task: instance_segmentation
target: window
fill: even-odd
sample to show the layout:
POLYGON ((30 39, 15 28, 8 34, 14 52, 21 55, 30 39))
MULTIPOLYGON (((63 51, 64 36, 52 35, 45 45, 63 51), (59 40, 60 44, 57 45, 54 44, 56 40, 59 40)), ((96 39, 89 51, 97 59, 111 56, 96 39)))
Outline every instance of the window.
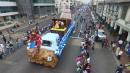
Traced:
POLYGON ((12 12, 16 12, 17 11, 17 7, 0 7, 0 13, 12 12))
POLYGON ((33 3, 55 3, 55 0, 33 0, 33 3))
POLYGON ((127 13, 128 7, 129 6, 123 6, 122 8, 122 12, 121 19, 125 19, 127 13))
POLYGON ((49 46, 49 48, 52 44, 50 41, 44 40, 43 39, 42 46, 49 46))
POLYGON ((15 2, 17 0, 0 0, 1 1, 10 1, 15 2))

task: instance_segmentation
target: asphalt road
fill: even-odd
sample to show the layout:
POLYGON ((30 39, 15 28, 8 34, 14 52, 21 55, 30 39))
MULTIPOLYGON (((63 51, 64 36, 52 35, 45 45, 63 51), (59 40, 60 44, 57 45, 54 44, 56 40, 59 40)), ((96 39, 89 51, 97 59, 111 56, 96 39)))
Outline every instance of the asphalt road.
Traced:
POLYGON ((0 64, 1 64, 0 67, 0 73, 75 73, 75 58, 79 53, 79 48, 80 40, 78 39, 70 39, 68 44, 65 48, 60 60, 56 67, 57 68, 51 69, 47 68, 41 65, 31 63, 27 61, 26 53, 26 49, 25 48, 21 49, 12 55, 10 56, 6 59, 1 61, 0 64), (75 42, 77 43, 74 43, 75 42))
MULTIPOLYGON (((27 61, 26 52, 26 45, 25 47, 18 50, 13 54, 7 57, 6 59, 0 60, 0 73, 75 73, 75 57, 79 55, 80 51, 79 53, 79 46, 81 45, 79 45, 81 41, 80 39, 76 39, 70 38, 70 39, 66 47, 65 48, 63 53, 60 59, 58 64, 57 64, 56 68, 52 69, 47 68, 41 65, 31 63, 27 61)), ((40 23, 40 27, 45 26, 47 26, 50 22, 50 20, 46 20, 46 21, 40 23)), ((33 27, 34 27, 34 25, 32 26, 26 27, 21 30, 18 31, 23 32, 24 32, 32 28, 33 27)))
POLYGON ((115 60, 115 58, 112 53, 112 50, 111 50, 107 48, 102 48, 101 46, 101 42, 100 44, 99 42, 95 44, 95 50, 93 51, 91 51, 91 59, 92 69, 92 73, 115 73, 115 71, 117 64, 115 60))
MULTIPOLYGON (((63 52, 58 64, 57 64, 56 68, 53 69, 47 68, 41 65, 31 63, 27 61, 26 52, 26 45, 25 47, 18 50, 13 54, 2 60, 0 60, 0 73, 76 73, 75 70, 75 57, 79 55, 80 51, 79 53, 79 48, 81 40, 79 39, 70 38, 70 39, 67 45, 64 50, 64 52, 63 52)), ((50 23, 50 20, 45 20, 47 21, 42 22, 39 24, 41 28, 43 25, 43 27, 46 26, 50 23)), ((31 25, 33 26, 26 27, 18 31, 21 32, 25 32, 35 26, 36 25, 31 25)), ((77 34, 76 35, 77 37, 77 34)))
MULTIPOLYGON (((96 42, 95 45, 95 50, 94 51, 90 51, 91 61, 92 69, 92 73, 115 73, 115 68, 116 70, 117 63, 114 56, 113 55, 111 50, 106 48, 102 48, 101 46, 101 42, 96 42)), ((80 16, 78 16, 77 22, 80 22, 78 25, 80 26, 77 26, 76 30, 75 37, 78 37, 83 38, 83 35, 79 35, 80 31, 84 31, 86 28, 88 26, 93 25, 88 21, 90 20, 89 16, 91 17, 91 15, 89 15, 89 13, 90 11, 88 7, 87 10, 87 11, 81 9, 81 10, 77 12, 80 13, 80 16), (86 19, 84 24, 84 22, 81 22, 79 20, 81 16, 86 19)), ((93 29, 92 32, 93 33, 94 33, 93 29)))
MULTIPOLYGON (((57 68, 52 69, 44 67, 44 66, 28 62, 27 60, 26 53, 26 47, 20 49, 16 52, 13 54, 9 56, 5 59, 4 60, 0 60, 0 73, 76 73, 75 67, 76 63, 75 65, 75 60, 76 56, 78 56, 80 54, 79 49, 81 40, 82 36, 79 36, 79 34, 80 30, 84 31, 85 27, 86 29, 85 23, 88 23, 87 20, 86 22, 78 25, 76 29, 74 30, 77 31, 73 34, 64 50, 60 59, 56 67, 57 68), (82 29, 81 27, 82 25, 82 29)), ((100 43, 96 43, 95 47, 95 51, 91 51, 90 56, 91 56, 92 72, 93 73, 114 73, 115 68, 116 64, 116 63, 110 50, 109 49, 105 49, 104 47, 104 49, 100 47, 100 43)), ((42 22, 40 26, 47 26, 50 22, 50 20, 45 20, 47 21, 42 22)), ((33 27, 31 26, 26 28, 25 28, 20 31, 25 31, 33 27)), ((84 14, 82 14, 80 15, 84 16, 84 14)), ((78 11, 77 13, 79 13, 78 11)))

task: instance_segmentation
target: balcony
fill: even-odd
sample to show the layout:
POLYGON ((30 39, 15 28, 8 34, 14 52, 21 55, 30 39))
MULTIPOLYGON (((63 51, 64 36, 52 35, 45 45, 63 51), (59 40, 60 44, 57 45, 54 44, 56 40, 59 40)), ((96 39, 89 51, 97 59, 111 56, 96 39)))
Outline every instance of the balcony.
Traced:
POLYGON ((119 3, 126 2, 130 2, 130 0, 105 0, 106 3, 119 3))
POLYGON ((55 3, 34 3, 34 6, 55 6, 55 3))
POLYGON ((4 1, 0 1, 0 6, 4 7, 11 6, 16 6, 16 2, 12 2, 4 1))
POLYGON ((5 16, 16 15, 20 13, 16 12, 8 12, 6 13, 0 13, 0 16, 5 16))

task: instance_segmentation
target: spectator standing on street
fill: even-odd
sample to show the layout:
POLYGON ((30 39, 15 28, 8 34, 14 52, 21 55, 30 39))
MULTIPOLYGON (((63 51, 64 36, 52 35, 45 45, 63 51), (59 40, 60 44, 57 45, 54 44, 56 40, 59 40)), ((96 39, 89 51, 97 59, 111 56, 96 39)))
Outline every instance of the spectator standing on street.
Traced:
POLYGON ((3 56, 5 52, 4 47, 4 45, 2 44, 0 44, 0 59, 3 59, 3 56))
POLYGON ((118 54, 117 59, 120 60, 123 53, 122 49, 121 48, 118 54))
POLYGON ((2 36, 4 37, 2 37, 5 44, 6 44, 6 39, 4 35, 2 36))
POLYGON ((115 53, 118 58, 118 56, 119 52, 121 48, 119 47, 118 46, 115 53))
POLYGON ((9 45, 10 53, 13 53, 14 51, 14 46, 12 42, 9 42, 9 45))
POLYGON ((17 47, 18 49, 21 48, 23 43, 22 38, 17 38, 17 47))
POLYGON ((111 43, 112 47, 112 50, 115 51, 116 45, 116 43, 114 42, 111 43))
POLYGON ((115 73, 123 73, 123 70, 124 68, 122 64, 120 64, 117 68, 115 73))
POLYGON ((9 40, 12 40, 11 34, 9 34, 9 40))
POLYGON ((88 33, 86 33, 85 37, 87 40, 88 37, 88 33))
POLYGON ((118 42, 118 46, 121 48, 123 48, 123 40, 119 40, 118 42))
POLYGON ((9 43, 11 42, 7 41, 6 46, 6 54, 10 54, 10 50, 9 43))
POLYGON ((3 36, 1 34, 0 36, 0 43, 4 43, 3 40, 3 36))

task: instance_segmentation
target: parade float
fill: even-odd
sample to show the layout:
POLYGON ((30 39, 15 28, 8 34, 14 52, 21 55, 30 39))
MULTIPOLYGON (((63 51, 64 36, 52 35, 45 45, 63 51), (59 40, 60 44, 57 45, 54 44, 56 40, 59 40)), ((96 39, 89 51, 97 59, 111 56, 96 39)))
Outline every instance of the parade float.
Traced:
POLYGON ((57 64, 63 51, 64 50, 67 43, 73 31, 75 26, 71 18, 71 14, 70 10, 66 10, 66 12, 62 12, 59 18, 52 19, 52 25, 54 25, 50 28, 50 32, 46 33, 42 35, 41 36, 42 40, 42 44, 40 46, 40 50, 38 54, 33 55, 33 51, 34 53, 36 46, 35 48, 35 43, 33 42, 34 43, 30 42, 28 43, 27 52, 27 57, 29 62, 38 63, 36 64, 41 64, 48 67, 55 68, 55 67, 57 64))

